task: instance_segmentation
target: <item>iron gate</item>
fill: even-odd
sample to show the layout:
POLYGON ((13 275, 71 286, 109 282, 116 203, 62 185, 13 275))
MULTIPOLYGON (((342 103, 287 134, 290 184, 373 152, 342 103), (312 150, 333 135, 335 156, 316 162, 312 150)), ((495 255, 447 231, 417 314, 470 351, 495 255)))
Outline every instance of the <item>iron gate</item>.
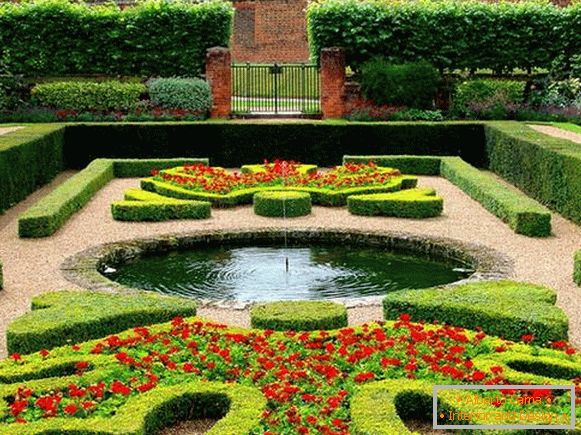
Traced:
POLYGON ((234 114, 279 115, 315 115, 320 113, 320 83, 318 66, 314 64, 247 64, 232 64, 232 110, 234 114))

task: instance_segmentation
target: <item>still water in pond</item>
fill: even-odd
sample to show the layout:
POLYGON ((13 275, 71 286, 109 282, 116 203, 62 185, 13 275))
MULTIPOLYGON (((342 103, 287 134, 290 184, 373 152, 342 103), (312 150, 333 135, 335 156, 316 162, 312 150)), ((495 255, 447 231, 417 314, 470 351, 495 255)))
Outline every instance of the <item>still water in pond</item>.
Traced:
POLYGON ((392 291, 411 288, 423 288, 457 281, 469 275, 462 264, 438 261, 421 256, 398 253, 370 247, 315 244, 310 246, 219 246, 201 247, 195 250, 179 251, 143 257, 131 263, 120 265, 117 271, 105 275, 124 285, 158 292, 195 298, 249 301, 261 301, 289 299, 322 299, 382 295, 392 291), (285 267, 288 258, 288 273, 285 267))

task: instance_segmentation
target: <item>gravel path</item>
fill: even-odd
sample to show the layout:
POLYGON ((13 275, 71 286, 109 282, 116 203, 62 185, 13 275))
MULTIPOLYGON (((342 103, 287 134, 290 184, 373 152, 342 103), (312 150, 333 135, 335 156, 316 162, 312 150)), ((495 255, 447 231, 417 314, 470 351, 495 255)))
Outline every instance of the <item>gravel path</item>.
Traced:
POLYGON ((552 136, 559 138, 566 139, 577 143, 581 143, 581 134, 571 131, 552 126, 546 125, 527 125, 531 128, 539 132, 552 136))
POLYGON ((19 126, 15 126, 13 127, 4 127, 0 128, 0 136, 13 132, 22 128, 24 128, 19 126))
MULTIPOLYGON (((5 330, 8 323, 28 310, 32 296, 46 291, 75 287, 64 279, 59 270, 64 259, 90 246, 102 243, 175 232, 216 229, 282 227, 284 220, 255 216, 250 205, 232 209, 214 209, 212 219, 199 221, 190 220, 156 223, 126 223, 113 221, 110 212, 111 200, 122 198, 124 189, 138 186, 137 179, 116 179, 100 191, 88 205, 52 237, 43 239, 18 239, 16 216, 51 187, 44 188, 0 217, 0 257, 4 264, 5 290, 0 293, 0 352, 5 352, 5 330)), ((445 198, 445 210, 441 217, 424 220, 352 216, 343 208, 314 207, 312 215, 288 220, 289 227, 322 227, 344 229, 400 231, 459 239, 488 246, 508 255, 515 263, 515 279, 543 284, 556 289, 558 293, 558 305, 564 309, 571 320, 571 341, 581 347, 581 290, 572 282, 573 252, 581 247, 581 228, 557 215, 553 216, 554 237, 535 239, 515 234, 504 224, 446 180, 438 177, 420 177, 420 185, 433 187, 445 198)), ((204 308, 199 311, 200 315, 234 325, 249 326, 248 311, 204 308)), ((382 318, 381 306, 353 308, 349 310, 349 320, 353 324, 382 318)), ((52 187, 71 174, 62 174, 52 187)))

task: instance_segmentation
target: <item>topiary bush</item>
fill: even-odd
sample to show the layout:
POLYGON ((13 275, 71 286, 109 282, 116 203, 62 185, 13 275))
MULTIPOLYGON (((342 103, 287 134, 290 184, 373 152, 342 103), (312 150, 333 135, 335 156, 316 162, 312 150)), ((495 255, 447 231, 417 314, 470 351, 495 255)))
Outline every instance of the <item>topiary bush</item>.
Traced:
POLYGON ((110 80, 105 82, 83 81, 68 81, 44 83, 34 86, 31 91, 32 97, 38 101, 41 105, 60 110, 84 111, 129 110, 134 108, 137 104, 141 95, 146 91, 145 85, 138 83, 128 83, 110 80))
POLYGON ((462 82, 456 88, 452 101, 451 112, 457 116, 479 119, 503 119, 507 118, 510 112, 515 110, 524 100, 524 92, 526 83, 523 81, 491 79, 477 79, 462 82))
POLYGON ((360 81, 363 95, 368 99, 379 105, 389 105, 406 106, 419 109, 426 109, 432 107, 438 84, 440 79, 438 71, 427 62, 418 62, 403 64, 393 64, 382 58, 369 61, 362 65, 360 81))
POLYGON ((362 195, 353 195, 348 197, 347 201, 347 205, 349 212, 356 215, 371 216, 388 216, 404 218, 416 218, 418 219, 439 216, 443 210, 443 198, 436 195, 435 189, 427 188, 416 188, 390 193, 382 193, 362 195))
POLYGON ((203 201, 190 201, 164 197, 148 192, 139 191, 159 198, 154 199, 126 200, 113 202, 111 206, 112 215, 115 220, 124 221, 162 221, 178 219, 206 219, 211 217, 211 203, 203 201))
MULTIPOLYGON (((574 265, 573 278, 574 282, 581 286, 581 250, 579 250, 575 253, 574 258, 574 265)), ((1 274, 1 270, 0 268, 0 272, 1 274)))
POLYGON ((336 303, 324 301, 280 301, 252 306, 250 314, 252 327, 261 329, 305 331, 328 329, 335 329, 347 326, 347 311, 344 305, 336 303))
POLYGON ((206 81, 196 78, 158 78, 150 80, 147 84, 148 91, 151 102, 156 106, 171 109, 180 109, 202 113, 207 113, 210 109, 212 105, 212 99, 210 86, 206 81))
POLYGON ((255 214, 268 217, 297 217, 307 215, 311 213, 311 197, 309 193, 292 191, 265 191, 254 194, 253 199, 253 205, 255 214))
POLYGON ((185 316, 196 315, 196 302, 182 298, 175 298, 143 292, 127 295, 113 295, 105 293, 82 291, 60 291, 37 296, 32 301, 32 311, 12 322, 7 329, 7 345, 9 352, 28 353, 73 342, 78 342, 119 332, 131 327, 152 324, 171 320, 174 316, 185 316))
POLYGON ((492 281, 442 288, 433 288, 422 290, 404 290, 388 294, 383 301, 384 315, 386 319, 396 319, 402 313, 409 314, 413 320, 430 322, 435 321, 473 329, 482 328, 486 333, 503 337, 510 340, 519 340, 524 334, 533 334, 535 342, 544 344, 550 341, 567 339, 568 319, 561 309, 555 306, 556 293, 548 288, 530 284, 507 281, 492 281))

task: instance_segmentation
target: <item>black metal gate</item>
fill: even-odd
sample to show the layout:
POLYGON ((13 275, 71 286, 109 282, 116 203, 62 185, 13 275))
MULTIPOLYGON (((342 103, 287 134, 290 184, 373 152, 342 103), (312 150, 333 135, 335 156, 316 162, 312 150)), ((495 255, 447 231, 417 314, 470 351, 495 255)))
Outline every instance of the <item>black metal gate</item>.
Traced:
POLYGON ((316 115, 320 113, 320 83, 318 66, 314 64, 247 64, 232 64, 232 110, 233 114, 264 115, 316 115))

